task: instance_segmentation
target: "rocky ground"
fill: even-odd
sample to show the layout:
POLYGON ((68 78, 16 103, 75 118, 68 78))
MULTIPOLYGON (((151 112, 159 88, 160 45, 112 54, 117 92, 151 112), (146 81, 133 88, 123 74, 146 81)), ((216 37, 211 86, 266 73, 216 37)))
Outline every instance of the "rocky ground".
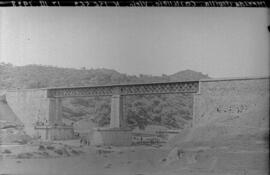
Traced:
POLYGON ((257 140, 244 142, 239 138, 235 138, 223 146, 208 142, 203 144, 186 143, 182 145, 169 143, 160 147, 139 145, 141 146, 121 147, 99 146, 80 146, 79 140, 62 141, 54 142, 43 142, 33 141, 23 145, 1 145, 0 174, 78 174, 109 175, 113 174, 134 175, 161 175, 165 174, 174 175, 199 175, 203 174, 222 175, 264 175, 268 174, 268 146, 266 142, 257 140))
POLYGON ((49 142, 40 141, 31 139, 18 127, 5 123, 1 125, 0 142, 0 175, 15 175, 19 174, 30 175, 42 174, 69 175, 152 175, 253 175, 269 175, 269 128, 255 128, 249 127, 240 122, 236 126, 237 120, 243 119, 239 117, 234 120, 234 125, 223 122, 217 121, 205 123, 194 127, 185 129, 162 145, 135 145, 128 147, 94 146, 81 145, 79 140, 73 140, 49 142))

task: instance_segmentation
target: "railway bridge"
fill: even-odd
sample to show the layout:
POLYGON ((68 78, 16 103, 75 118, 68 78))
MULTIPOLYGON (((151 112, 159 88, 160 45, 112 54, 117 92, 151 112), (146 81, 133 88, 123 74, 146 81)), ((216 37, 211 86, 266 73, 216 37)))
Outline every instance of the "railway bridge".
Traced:
MULTIPOLYGON (((71 130, 67 126, 63 126, 62 117, 62 107, 61 103, 63 98, 78 97, 107 96, 111 97, 110 129, 124 129, 126 126, 126 117, 123 113, 125 102, 125 97, 130 95, 159 94, 190 93, 194 93, 193 112, 193 125, 210 120, 214 116, 226 116, 243 115, 249 112, 260 111, 269 115, 269 77, 242 77, 238 78, 211 79, 196 81, 172 82, 147 83, 137 84, 121 84, 98 86, 72 87, 61 87, 38 89, 18 89, 5 91, 6 100, 14 112, 24 124, 26 132, 31 135, 36 134, 36 129, 33 124, 40 118, 48 122, 46 126, 40 127, 53 130, 54 135, 52 139, 62 139, 66 132, 71 130)), ((265 127, 261 125, 269 122, 264 122, 259 118, 254 116, 247 125, 250 127, 265 127)), ((266 120, 268 121, 268 115, 266 120)))
POLYGON ((63 87, 57 88, 47 88, 47 97, 51 100, 52 106, 52 110, 55 113, 50 115, 55 116, 51 118, 56 120, 61 119, 62 114, 61 109, 61 99, 69 97, 80 97, 103 96, 111 96, 111 107, 110 124, 110 128, 126 128, 126 118, 123 114, 124 107, 125 103, 125 97, 131 95, 136 95, 159 94, 185 93, 194 93, 198 92, 199 81, 188 81, 184 82, 173 82, 159 83, 137 84, 125 84, 119 85, 97 86, 78 87, 74 87, 66 88, 68 87, 61 88, 63 87))

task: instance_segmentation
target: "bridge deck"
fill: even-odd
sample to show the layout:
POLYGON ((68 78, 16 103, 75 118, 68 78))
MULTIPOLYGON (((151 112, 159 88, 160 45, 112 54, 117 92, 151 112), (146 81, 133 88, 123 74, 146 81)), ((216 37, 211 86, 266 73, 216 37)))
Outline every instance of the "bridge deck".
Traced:
POLYGON ((97 86, 70 87, 66 87, 48 88, 48 97, 72 97, 93 96, 110 96, 115 94, 122 95, 129 95, 152 94, 159 94, 182 93, 195 93, 198 91, 199 85, 199 81, 184 81, 182 82, 165 82, 151 83, 129 84, 120 84, 97 86))

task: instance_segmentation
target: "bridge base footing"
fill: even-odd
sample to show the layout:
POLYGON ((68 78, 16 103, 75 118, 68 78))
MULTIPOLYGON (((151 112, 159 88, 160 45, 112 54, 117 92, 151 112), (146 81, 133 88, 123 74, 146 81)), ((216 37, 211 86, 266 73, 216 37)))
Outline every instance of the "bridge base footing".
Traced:
POLYGON ((130 129, 112 128, 98 128, 96 129, 95 129, 91 143, 93 145, 98 145, 115 146, 130 146, 132 143, 132 133, 130 129))
POLYGON ((73 126, 62 126, 60 125, 56 126, 51 125, 47 126, 35 126, 35 136, 36 136, 43 140, 66 140, 73 139, 75 138, 74 133, 74 131, 73 126))

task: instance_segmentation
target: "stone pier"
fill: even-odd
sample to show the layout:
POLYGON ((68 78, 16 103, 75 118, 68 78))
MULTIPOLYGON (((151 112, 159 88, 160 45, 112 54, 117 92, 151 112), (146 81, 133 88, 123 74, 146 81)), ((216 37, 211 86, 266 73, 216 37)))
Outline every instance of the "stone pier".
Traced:
POLYGON ((57 124, 59 125, 63 124, 62 119, 62 99, 60 98, 50 98, 49 101, 49 112, 50 110, 49 117, 49 123, 57 124))
POLYGON ((110 128, 123 128, 127 125, 125 125, 126 121, 124 117, 123 110, 123 103, 124 97, 120 95, 112 95, 111 100, 111 109, 110 124, 110 128))

